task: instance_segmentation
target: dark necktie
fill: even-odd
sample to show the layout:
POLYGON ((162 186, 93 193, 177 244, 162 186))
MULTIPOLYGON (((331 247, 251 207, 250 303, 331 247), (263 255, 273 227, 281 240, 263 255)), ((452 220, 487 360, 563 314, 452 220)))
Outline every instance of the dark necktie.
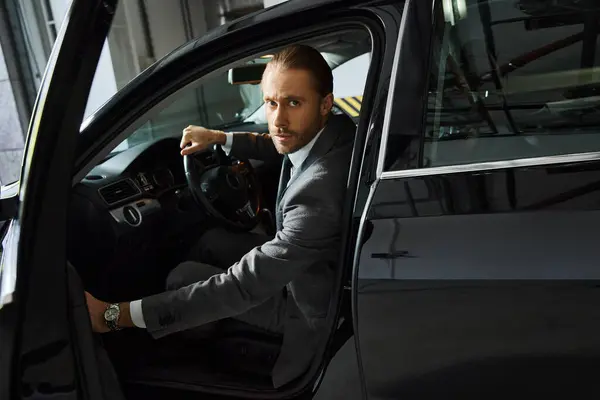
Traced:
POLYGON ((276 203, 277 210, 283 194, 287 186, 290 179, 291 175, 292 164, 287 155, 285 155, 283 160, 278 191, 276 203))
POLYGON ((278 190, 276 202, 276 207, 275 211, 277 228, 279 231, 281 222, 280 219, 280 203, 281 199, 290 179, 291 175, 292 164, 287 155, 285 155, 283 159, 279 185, 278 190))

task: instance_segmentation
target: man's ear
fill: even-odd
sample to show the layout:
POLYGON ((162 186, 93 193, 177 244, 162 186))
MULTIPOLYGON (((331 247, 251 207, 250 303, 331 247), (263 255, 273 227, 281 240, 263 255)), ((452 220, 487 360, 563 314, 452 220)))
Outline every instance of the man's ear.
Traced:
POLYGON ((323 99, 321 103, 321 113, 324 117, 330 113, 333 106, 333 102, 334 98, 332 93, 328 93, 323 99))

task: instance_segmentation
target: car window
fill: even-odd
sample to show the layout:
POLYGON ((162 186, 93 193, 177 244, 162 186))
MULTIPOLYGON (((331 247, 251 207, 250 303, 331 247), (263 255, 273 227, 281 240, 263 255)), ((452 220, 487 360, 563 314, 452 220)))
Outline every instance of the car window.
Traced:
MULTIPOLYGON (((463 7, 443 7, 448 2, 438 2, 433 30, 425 120, 418 160, 413 167, 433 167, 600 151, 600 45, 597 41, 598 17, 586 17, 600 7, 591 2, 571 7, 558 2, 519 1, 518 7, 513 0, 486 2, 466 0, 463 7)), ((391 130, 387 149, 386 170, 407 168, 405 164, 395 163, 403 153, 402 140, 396 140, 404 134, 401 129, 391 130)))
MULTIPOLYGON (((85 112, 86 117, 90 115, 143 71, 185 43, 209 34, 210 30, 263 8, 262 1, 241 1, 234 2, 226 1, 119 1, 114 16, 106 42, 100 58, 85 112)), ((55 20, 60 21, 67 10, 62 5, 61 12, 55 15, 55 20)), ((52 0, 52 8, 58 10, 54 3, 68 4, 68 1, 58 1, 52 0)))
MULTIPOLYGON (((141 118, 137 121, 144 121, 132 134, 115 148, 112 152, 120 152, 137 145, 165 137, 178 137, 186 126, 193 124, 218 129, 235 130, 238 126, 245 130, 252 130, 248 125, 266 125, 262 91, 259 84, 230 84, 229 79, 229 71, 207 77, 177 92, 166 106, 158 112, 154 109, 141 118)), ((370 61, 370 52, 361 51, 362 47, 356 45, 356 50, 350 49, 338 54, 322 53, 331 66, 334 79, 335 113, 345 113, 358 122, 365 83, 370 61)), ((270 56, 266 55, 236 65, 266 63, 270 56)), ((360 40, 368 39, 367 35, 361 32, 360 40)))
MULTIPOLYGON (((198 85, 184 89, 177 93, 173 101, 169 105, 147 121, 113 151, 121 151, 141 143, 165 137, 180 136, 183 128, 191 124, 205 126, 218 129, 222 129, 230 125, 240 124, 263 104, 262 93, 259 85, 251 84, 231 85, 228 80, 228 73, 225 72, 204 80, 198 85)), ((263 62, 261 61, 253 60, 248 63, 263 62)))

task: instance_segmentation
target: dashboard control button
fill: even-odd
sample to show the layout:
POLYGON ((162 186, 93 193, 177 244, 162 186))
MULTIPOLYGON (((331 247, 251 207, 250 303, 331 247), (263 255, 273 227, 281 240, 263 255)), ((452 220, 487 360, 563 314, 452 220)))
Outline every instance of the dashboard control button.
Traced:
POLYGON ((140 225, 141 221, 142 218, 140 213, 139 210, 131 206, 125 206, 123 209, 123 216, 126 222, 132 226, 136 226, 140 225))

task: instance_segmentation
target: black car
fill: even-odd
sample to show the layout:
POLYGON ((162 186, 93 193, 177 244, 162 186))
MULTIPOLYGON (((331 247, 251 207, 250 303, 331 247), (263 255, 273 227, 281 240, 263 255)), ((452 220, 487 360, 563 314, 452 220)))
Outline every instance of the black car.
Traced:
POLYGON ((144 71, 82 124, 86 99, 118 0, 75 0, 56 42, 31 120, 20 182, 2 189, 0 208, 3 244, 0 291, 0 398, 111 399, 123 392, 126 398, 156 399, 309 398, 368 398, 373 399, 490 397, 523 394, 597 395, 600 369, 600 278, 598 228, 600 221, 600 46, 598 42, 600 7, 595 1, 559 0, 340 0, 290 1, 223 26, 179 48, 144 71), (274 390, 260 360, 279 346, 275 337, 240 329, 206 348, 187 343, 118 340, 120 333, 97 336, 91 330, 83 290, 109 302, 133 299, 162 290, 166 275, 201 231, 220 224, 244 231, 262 225, 268 232, 280 167, 249 160, 230 160, 216 148, 183 162, 178 150, 180 130, 192 122, 229 130, 267 132, 255 102, 234 104, 220 91, 208 97, 197 88, 227 76, 232 91, 255 97, 257 86, 251 86, 269 54, 287 44, 308 43, 328 55, 333 67, 368 54, 364 90, 343 95, 336 110, 355 117, 357 129, 345 208, 345 244, 339 260, 338 282, 329 311, 331 337, 321 345, 309 370, 285 387, 274 390), (252 174, 257 217, 245 221, 232 213, 218 191, 189 171, 225 163, 252 174), (190 190, 200 191, 208 202, 196 201, 190 190), (211 111, 225 103, 231 115, 211 111))

